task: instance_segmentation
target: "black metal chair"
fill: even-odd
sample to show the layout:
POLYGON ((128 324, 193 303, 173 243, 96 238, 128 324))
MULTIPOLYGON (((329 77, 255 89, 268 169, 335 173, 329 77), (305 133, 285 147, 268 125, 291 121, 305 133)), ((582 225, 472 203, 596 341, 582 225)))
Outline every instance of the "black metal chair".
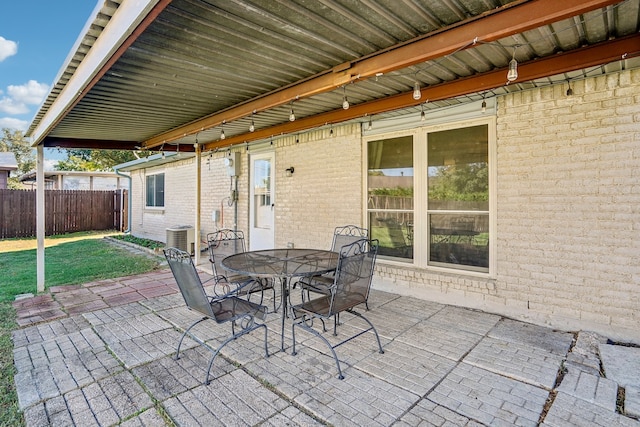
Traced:
POLYGON ((255 319, 265 320, 267 307, 238 297, 235 293, 236 289, 225 295, 208 296, 205 292, 204 287, 189 253, 176 248, 165 248, 164 253, 182 295, 188 308, 202 315, 200 319, 191 324, 183 333, 178 344, 175 359, 179 359, 181 344, 187 335, 213 353, 207 368, 204 384, 209 384, 209 377, 211 368, 215 359, 223 347, 232 341, 259 328, 264 328, 265 334, 265 355, 269 357, 267 342, 267 326, 263 323, 256 323, 255 319), (193 327, 209 318, 219 324, 231 322, 231 335, 227 338, 215 349, 190 332, 193 327))
POLYGON ((371 241, 362 239, 340 248, 340 255, 336 272, 328 294, 306 301, 292 307, 294 318, 292 329, 293 342, 292 353, 296 355, 296 338, 295 331, 296 327, 302 328, 323 340, 331 351, 337 367, 339 380, 344 378, 336 352, 335 348, 369 331, 374 332, 380 353, 384 353, 379 336, 373 324, 365 317, 352 309, 367 301, 370 289, 378 247, 378 240, 371 241), (333 345, 318 331, 313 328, 313 319, 327 319, 335 316, 344 311, 348 312, 362 319, 368 323, 369 327, 333 345))
MULTIPOLYGON (((331 250, 337 252, 344 246, 368 237, 368 230, 354 225, 338 226, 334 230, 331 250)), ((307 278, 301 278, 298 282, 303 293, 303 301, 310 298, 310 292, 327 295, 334 281, 334 272, 319 276, 314 276, 307 278)), ((365 305, 368 311, 368 304, 365 300, 365 305)))
POLYGON ((260 299, 259 303, 262 304, 264 300, 264 292, 270 289, 273 293, 273 299, 274 313, 276 310, 276 302, 275 289, 273 285, 273 281, 269 279, 260 279, 242 275, 231 275, 227 273, 221 265, 221 261, 228 256, 243 252, 245 252, 245 243, 243 231, 227 229, 222 229, 207 235, 209 258, 212 267, 213 279, 216 289, 224 289, 226 293, 234 288, 238 289, 237 295, 244 296, 250 301, 252 294, 260 294, 260 299))
MULTIPOLYGON (((311 299, 311 292, 318 294, 327 295, 334 281, 334 271, 323 275, 301 278, 293 287, 295 288, 299 283, 302 293, 302 302, 311 299)), ((331 248, 330 250, 338 252, 343 246, 368 237, 368 229, 359 227, 355 225, 337 226, 334 230, 331 248)), ((334 317, 334 335, 337 335, 337 324, 339 324, 339 316, 334 317)), ((368 305, 368 301, 365 301, 365 306, 368 311, 368 305)), ((323 320, 323 330, 326 332, 325 324, 323 320)))

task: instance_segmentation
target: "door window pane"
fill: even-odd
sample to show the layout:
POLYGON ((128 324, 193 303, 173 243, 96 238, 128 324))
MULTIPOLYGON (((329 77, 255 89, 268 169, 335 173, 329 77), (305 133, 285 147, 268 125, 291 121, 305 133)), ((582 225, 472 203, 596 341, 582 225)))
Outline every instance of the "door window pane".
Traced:
POLYGON ((254 228, 271 228, 271 178, 271 162, 268 160, 254 160, 254 174, 253 178, 254 192, 254 201, 253 205, 254 213, 254 228))

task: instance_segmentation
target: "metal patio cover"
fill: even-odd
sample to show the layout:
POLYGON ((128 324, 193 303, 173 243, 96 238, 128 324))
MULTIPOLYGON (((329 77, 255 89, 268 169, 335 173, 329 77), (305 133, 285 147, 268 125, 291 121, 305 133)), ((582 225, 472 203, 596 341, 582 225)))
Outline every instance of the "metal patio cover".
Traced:
POLYGON ((95 11, 63 65, 51 92, 26 131, 35 145, 65 148, 177 150, 193 152, 196 141, 203 151, 249 143, 338 123, 391 117, 401 111, 439 108, 548 84, 574 80, 640 65, 640 0, 197 0, 104 0, 95 11), (517 60, 518 79, 508 83, 507 72, 510 60, 517 60), (417 82, 420 98, 413 97, 417 82), (350 108, 342 108, 346 96, 350 108))

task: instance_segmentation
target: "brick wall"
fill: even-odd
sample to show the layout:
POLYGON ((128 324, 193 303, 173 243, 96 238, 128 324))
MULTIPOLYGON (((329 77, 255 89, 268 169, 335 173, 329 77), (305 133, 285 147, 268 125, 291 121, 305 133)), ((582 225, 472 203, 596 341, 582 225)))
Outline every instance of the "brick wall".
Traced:
POLYGON ((178 225, 193 225, 195 213, 195 173, 194 160, 190 158, 157 167, 137 170, 132 172, 132 207, 131 211, 132 219, 131 226, 133 235, 161 241, 166 241, 166 228, 178 225), (145 176, 158 173, 165 173, 165 208, 146 208, 145 176), (178 193, 181 197, 175 197, 178 193))
POLYGON ((237 206, 231 200, 231 188, 236 189, 236 179, 229 176, 224 161, 227 151, 216 153, 206 153, 202 155, 202 168, 201 172, 202 180, 201 213, 201 233, 202 241, 206 240, 206 235, 213 232, 219 228, 236 228, 247 233, 248 229, 248 156, 244 148, 237 148, 232 151, 241 153, 240 172, 237 184, 239 195, 237 206), (218 223, 214 222, 212 217, 213 211, 218 211, 220 215, 218 223))
POLYGON ((498 236, 497 283, 499 303, 538 313, 553 324, 599 328, 613 331, 623 328, 637 332, 640 321, 640 133, 640 69, 572 82, 573 96, 566 96, 567 83, 501 97, 498 104, 498 213, 497 220, 498 236))
MULTIPOLYGON (((276 191, 275 246, 286 246, 290 241, 297 247, 330 247, 333 229, 336 225, 353 224, 362 225, 363 181, 362 148, 359 135, 359 125, 335 126, 333 136, 329 136, 330 129, 317 130, 298 136, 290 136, 273 140, 273 148, 276 154, 275 169, 276 191), (284 170, 292 165, 295 169, 293 176, 287 177, 284 170)), ((175 225, 193 225, 195 212, 195 171, 194 158, 133 172, 132 187, 133 206, 132 231, 133 235, 165 241, 166 228, 175 225), (144 175, 158 172, 165 172, 165 210, 145 209, 144 175)), ((202 154, 201 178, 202 182, 200 238, 204 241, 207 233, 213 232, 218 227, 238 228, 248 235, 249 217, 249 156, 255 149, 233 148, 241 155, 241 170, 237 185, 239 196, 237 208, 229 201, 230 187, 235 188, 235 181, 229 177, 224 162, 227 151, 202 154), (213 210, 221 211, 221 222, 215 224, 212 219, 213 210)))
MULTIPOLYGON (((497 99, 497 193, 496 273, 490 278, 438 269, 425 270, 379 261, 373 287, 447 303, 477 308, 567 330, 589 329, 617 338, 640 340, 640 83, 640 69, 572 82, 573 96, 566 96, 567 83, 510 94, 497 99)), ((358 125, 335 126, 333 137, 326 128, 273 140, 276 157, 276 247, 292 243, 297 247, 330 247, 332 229, 338 224, 363 224, 363 147, 358 125), (285 177, 285 168, 295 167, 293 176, 285 177)), ((167 176, 167 205, 164 219, 150 213, 139 214, 145 198, 135 191, 144 180, 133 178, 133 233, 163 240, 165 227, 181 223, 193 224, 193 184, 195 176, 192 160, 164 166, 167 176)), ((216 228, 210 217, 214 209, 224 210, 224 226, 234 227, 234 207, 227 204, 231 182, 222 163, 225 153, 204 154, 202 169, 202 236, 216 228)), ((242 175, 239 180, 238 229, 248 230, 248 152, 240 147, 242 175)))
POLYGON ((357 125, 335 126, 333 136, 329 135, 330 129, 323 129, 291 137, 283 138, 275 142, 276 148, 276 246, 284 246, 289 242, 294 243, 295 247, 311 247, 330 248, 333 230, 338 225, 354 224, 361 225, 363 220, 363 175, 362 150, 358 124, 357 125), (285 177, 285 169, 292 166, 296 169, 292 177, 285 177))
POLYGON ((640 180, 640 69, 572 82, 573 96, 566 96, 567 83, 507 95, 498 99, 497 124, 497 271, 492 279, 482 279, 470 275, 418 270, 379 263, 376 283, 379 288, 453 304, 477 308, 567 330, 594 330, 615 339, 629 339, 640 342, 640 180))

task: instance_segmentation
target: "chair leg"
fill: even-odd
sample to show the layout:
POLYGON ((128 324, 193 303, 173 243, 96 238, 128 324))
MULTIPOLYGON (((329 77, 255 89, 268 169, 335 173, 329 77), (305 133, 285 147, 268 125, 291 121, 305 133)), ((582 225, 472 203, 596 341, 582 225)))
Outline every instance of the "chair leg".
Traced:
POLYGON ((179 342, 174 360, 178 360, 179 358, 180 348, 183 341, 186 335, 187 336, 188 335, 197 342, 201 344, 203 343, 198 339, 192 335, 191 335, 189 331, 195 326, 205 320, 209 318, 203 317, 192 324, 185 330, 180 339, 179 342))
POLYGON ((272 287, 273 299, 273 305, 274 309, 273 313, 275 313, 277 312, 276 301, 276 287, 275 282, 272 287))
MULTIPOLYGON (((346 310, 346 311, 359 317, 368 323, 370 327, 369 329, 373 331, 375 335, 379 349, 379 354, 384 354, 384 350, 382 348, 380 339, 377 331, 371 321, 361 314, 353 310, 349 309, 350 310, 346 310)), ((365 331, 362 332, 366 332, 366 329, 365 331)))
POLYGON ((219 346, 214 350, 205 343, 206 347, 213 351, 213 355, 208 365, 206 376, 204 384, 209 386, 210 382, 210 371, 215 359, 221 350, 230 342, 261 327, 265 328, 265 349, 266 357, 269 357, 268 349, 267 344, 267 328, 265 324, 257 324, 247 329, 241 330, 236 336, 235 334, 229 337, 219 346))
POLYGON ((295 349, 295 326, 301 327, 311 333, 315 335, 325 342, 331 351, 337 367, 338 373, 338 379, 344 379, 344 375, 342 373, 339 360, 333 346, 331 344, 324 336, 315 330, 309 327, 305 322, 303 316, 303 320, 298 322, 293 322, 292 327, 293 342, 292 355, 296 355, 297 353, 295 349))

